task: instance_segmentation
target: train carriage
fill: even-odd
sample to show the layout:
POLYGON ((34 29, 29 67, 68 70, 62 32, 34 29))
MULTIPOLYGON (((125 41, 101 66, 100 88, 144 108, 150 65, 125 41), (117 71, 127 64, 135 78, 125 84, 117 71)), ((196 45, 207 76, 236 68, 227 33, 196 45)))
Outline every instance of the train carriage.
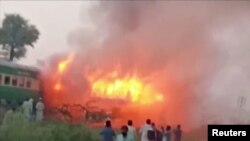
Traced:
POLYGON ((39 70, 36 68, 23 65, 15 64, 15 63, 3 60, 0 60, 0 99, 7 100, 5 101, 10 102, 14 101, 20 104, 21 103, 28 98, 33 98, 36 102, 40 96, 41 92, 40 87, 39 70))

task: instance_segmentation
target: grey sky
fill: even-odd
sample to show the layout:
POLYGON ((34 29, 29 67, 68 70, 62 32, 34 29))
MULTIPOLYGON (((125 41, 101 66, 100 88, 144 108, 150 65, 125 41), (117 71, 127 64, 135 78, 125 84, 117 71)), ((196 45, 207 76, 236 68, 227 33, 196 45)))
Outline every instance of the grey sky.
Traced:
POLYGON ((86 1, 1 1, 1 5, 0 9, 1 19, 3 19, 6 13, 16 13, 21 14, 24 18, 28 19, 30 23, 35 24, 39 30, 40 30, 41 34, 40 38, 36 44, 34 49, 29 49, 28 53, 26 58, 20 60, 20 63, 32 65, 36 65, 37 59, 44 59, 48 57, 54 53, 66 51, 70 48, 67 42, 67 37, 70 32, 80 26, 91 26, 87 16, 87 11, 90 6, 90 2, 86 1))

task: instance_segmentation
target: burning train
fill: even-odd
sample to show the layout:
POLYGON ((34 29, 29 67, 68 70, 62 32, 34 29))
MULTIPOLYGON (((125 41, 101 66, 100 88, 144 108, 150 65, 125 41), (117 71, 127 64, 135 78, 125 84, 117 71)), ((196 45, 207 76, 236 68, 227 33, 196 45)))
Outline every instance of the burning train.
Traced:
MULTIPOLYGON (((197 104, 202 103, 205 94, 203 90, 207 88, 209 84, 207 80, 212 78, 217 66, 217 48, 211 48, 214 44, 207 29, 207 18, 206 11, 200 12, 206 15, 196 15, 194 11, 183 10, 181 5, 176 4, 177 8, 167 8, 158 2, 146 3, 145 4, 128 2, 127 5, 109 2, 104 2, 93 7, 93 25, 97 28, 92 30, 78 29, 69 36, 70 38, 71 53, 53 55, 42 68, 43 95, 48 113, 57 113, 65 115, 64 117, 78 121, 93 114, 95 118, 103 119, 108 116, 118 119, 125 120, 132 118, 136 124, 144 123, 145 118, 150 118, 159 124, 164 123, 192 124, 197 122, 196 117, 199 117, 198 112, 193 111, 203 111, 198 108, 197 104), (168 10, 172 10, 178 15, 172 16, 168 10), (186 22, 179 22, 188 17, 192 17, 186 22), (197 28, 193 26, 198 24, 197 28)), ((201 8, 200 11, 207 10, 207 8, 201 8)))
POLYGON ((139 115, 137 112, 138 107, 145 108, 144 110, 155 104, 164 102, 165 97, 149 79, 149 78, 140 76, 139 72, 123 72, 121 67, 118 65, 114 67, 112 71, 104 71, 102 68, 94 69, 87 66, 81 66, 81 64, 75 64, 77 58, 75 53, 71 53, 53 60, 52 63, 45 67, 43 78, 46 83, 44 86, 44 97, 46 105, 51 109, 65 109, 59 112, 69 115, 68 117, 78 121, 83 119, 83 112, 86 117, 84 118, 88 120, 92 118, 99 120, 109 117, 113 119, 126 118, 126 115, 132 114, 134 115, 139 115))
POLYGON ((136 111, 131 110, 137 106, 146 107, 158 102, 163 102, 164 96, 152 85, 145 79, 141 78, 137 73, 130 73, 122 74, 121 70, 118 65, 113 71, 104 74, 101 70, 90 71, 89 69, 82 70, 82 78, 79 77, 80 81, 75 79, 76 77, 72 76, 73 71, 70 65, 74 62, 75 57, 73 52, 65 57, 61 58, 54 62, 53 67, 50 66, 47 68, 39 70, 38 68, 29 67, 15 64, 11 62, 1 61, 0 72, 1 70, 0 81, 1 87, 0 89, 1 93, 0 97, 10 102, 15 101, 21 105, 23 101, 29 98, 32 98, 36 101, 39 97, 43 97, 45 101, 47 118, 49 117, 66 120, 75 121, 80 121, 84 120, 93 121, 102 121, 107 118, 116 119, 122 118, 128 114, 136 115, 136 111), (125 108, 129 108, 131 112, 126 111, 125 108))

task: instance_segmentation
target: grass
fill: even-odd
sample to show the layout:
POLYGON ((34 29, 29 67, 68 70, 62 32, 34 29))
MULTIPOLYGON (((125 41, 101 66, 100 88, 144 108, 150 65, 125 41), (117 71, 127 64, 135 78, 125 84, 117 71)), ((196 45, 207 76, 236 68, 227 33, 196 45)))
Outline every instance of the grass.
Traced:
POLYGON ((83 125, 75 125, 59 122, 53 121, 49 121, 38 123, 36 122, 28 123, 18 116, 15 116, 13 120, 13 118, 8 121, 4 121, 6 122, 0 127, 0 140, 3 141, 99 141, 99 135, 96 133, 100 133, 95 129, 92 129, 87 127, 83 125))
MULTIPOLYGON (((15 113, 14 115, 3 123, 0 128, 0 141, 100 141, 100 129, 94 128, 90 128, 85 125, 81 124, 75 125, 77 124, 62 123, 64 122, 54 121, 48 121, 37 123, 39 122, 33 122, 29 123, 25 122, 20 113, 15 113)), ((183 141, 202 141, 207 138, 206 137, 206 127, 204 126, 184 134, 183 137, 183 141)))

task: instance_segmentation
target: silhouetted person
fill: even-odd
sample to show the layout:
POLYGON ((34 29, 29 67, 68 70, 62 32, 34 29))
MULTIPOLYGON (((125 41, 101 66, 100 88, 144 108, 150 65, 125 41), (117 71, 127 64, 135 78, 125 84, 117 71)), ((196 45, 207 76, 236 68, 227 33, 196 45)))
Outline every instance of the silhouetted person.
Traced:
POLYGON ((175 135, 174 140, 175 141, 181 141, 182 134, 181 125, 178 125, 176 129, 174 131, 174 137, 175 135))
POLYGON ((15 101, 11 101, 10 105, 13 111, 17 111, 16 110, 18 106, 18 103, 14 100, 15 101))
POLYGON ((161 131, 156 128, 155 123, 153 123, 151 124, 154 131, 154 137, 155 135, 154 140, 157 141, 162 141, 162 135, 161 131))
POLYGON ((100 134, 102 135, 102 141, 114 141, 115 133, 111 126, 111 121, 107 120, 109 121, 106 121, 105 126, 101 132, 100 134))
POLYGON ((117 140, 115 141, 134 141, 131 136, 128 135, 128 127, 125 125, 121 127, 121 133, 117 136, 117 140))
POLYGON ((136 141, 136 130, 133 126, 133 121, 132 120, 128 120, 128 127, 127 125, 128 129, 128 136, 132 136, 130 137, 134 140, 132 141, 136 141))
POLYGON ((166 141, 171 141, 171 126, 167 126, 166 129, 165 136, 166 134, 166 141))

